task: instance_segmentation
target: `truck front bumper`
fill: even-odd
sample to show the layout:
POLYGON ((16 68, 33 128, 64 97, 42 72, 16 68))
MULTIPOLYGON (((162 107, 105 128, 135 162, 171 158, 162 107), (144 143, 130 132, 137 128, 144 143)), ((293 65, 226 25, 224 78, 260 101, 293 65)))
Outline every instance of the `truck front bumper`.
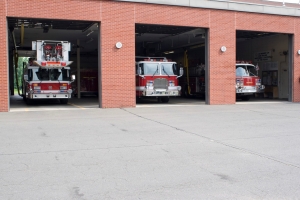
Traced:
POLYGON ((236 94, 239 95, 250 95, 255 93, 259 93, 263 91, 265 87, 263 86, 265 85, 260 85, 258 86, 248 86, 240 87, 236 87, 236 94))
POLYGON ((72 91, 53 91, 49 92, 41 91, 31 91, 28 93, 26 93, 26 97, 30 99, 67 99, 71 98, 72 91))
POLYGON ((155 89, 152 87, 145 88, 147 87, 139 88, 141 89, 136 91, 142 91, 142 96, 154 97, 159 96, 157 97, 166 96, 180 96, 180 92, 181 88, 180 86, 171 86, 173 87, 168 87, 168 89, 155 89))

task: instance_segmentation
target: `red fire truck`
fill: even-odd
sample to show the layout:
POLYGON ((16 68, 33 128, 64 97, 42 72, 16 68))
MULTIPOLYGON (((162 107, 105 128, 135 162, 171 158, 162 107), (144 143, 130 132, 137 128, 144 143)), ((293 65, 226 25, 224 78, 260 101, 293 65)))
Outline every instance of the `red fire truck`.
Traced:
MULTIPOLYGON (((261 84, 261 80, 258 76, 258 66, 254 66, 250 61, 237 61, 236 64, 236 97, 245 100, 249 100, 252 94, 263 92, 265 87, 261 84)), ((186 67, 187 75, 181 79, 180 84, 183 89, 182 95, 187 97, 190 96, 205 96, 205 75, 204 64, 196 67, 186 67)))
POLYGON ((258 65, 254 66, 251 61, 237 61, 236 66, 236 94, 237 98, 241 98, 243 100, 249 100, 252 94, 263 92, 262 91, 264 90, 265 86, 261 84, 261 80, 258 76, 258 65))
POLYGON ((169 102, 169 96, 180 96, 181 87, 178 85, 178 81, 177 79, 183 75, 183 68, 178 69, 176 62, 173 62, 164 57, 136 57, 136 94, 137 100, 141 98, 151 97, 155 97, 160 102, 166 103, 169 102), (177 74, 179 70, 179 75, 177 74))
POLYGON ((71 84, 75 79, 75 75, 71 76, 70 71, 69 65, 73 62, 69 60, 70 43, 66 41, 55 41, 40 40, 32 42, 32 50, 36 51, 36 60, 30 60, 29 64, 25 68, 23 74, 23 98, 25 102, 30 104, 34 99, 59 99, 62 104, 68 103, 68 99, 71 98, 72 91, 71 84))

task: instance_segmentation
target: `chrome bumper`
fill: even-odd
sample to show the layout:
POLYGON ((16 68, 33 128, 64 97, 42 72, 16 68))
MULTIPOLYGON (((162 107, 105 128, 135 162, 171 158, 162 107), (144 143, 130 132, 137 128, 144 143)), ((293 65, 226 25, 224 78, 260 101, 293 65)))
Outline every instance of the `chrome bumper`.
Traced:
POLYGON ((248 86, 240 87, 236 87, 236 91, 237 95, 239 93, 243 93, 250 94, 262 92, 263 89, 264 91, 265 86, 263 85, 259 85, 261 86, 248 86))
POLYGON ((57 91, 37 91, 31 91, 28 93, 26 93, 26 97, 30 99, 67 99, 71 98, 72 94, 72 92, 70 91, 63 91, 65 92, 57 91))
POLYGON ((180 96, 180 92, 181 88, 180 86, 171 86, 173 87, 168 87, 168 89, 155 89, 152 87, 147 87, 149 88, 143 87, 136 87, 137 91, 142 91, 142 96, 154 96, 152 97, 159 96, 180 96))

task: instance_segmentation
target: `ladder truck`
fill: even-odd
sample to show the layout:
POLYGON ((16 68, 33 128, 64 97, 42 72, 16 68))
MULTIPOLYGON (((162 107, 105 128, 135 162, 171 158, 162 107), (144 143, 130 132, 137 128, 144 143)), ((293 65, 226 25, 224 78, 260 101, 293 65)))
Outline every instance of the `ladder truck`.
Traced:
POLYGON ((75 79, 75 75, 70 75, 70 65, 73 61, 69 61, 69 51, 71 50, 71 46, 69 42, 65 41, 39 40, 35 41, 32 41, 32 48, 36 53, 34 58, 30 58, 28 63, 23 72, 23 98, 26 103, 31 104, 33 100, 44 99, 59 99, 61 104, 67 104, 72 95, 72 91, 71 84, 75 79))

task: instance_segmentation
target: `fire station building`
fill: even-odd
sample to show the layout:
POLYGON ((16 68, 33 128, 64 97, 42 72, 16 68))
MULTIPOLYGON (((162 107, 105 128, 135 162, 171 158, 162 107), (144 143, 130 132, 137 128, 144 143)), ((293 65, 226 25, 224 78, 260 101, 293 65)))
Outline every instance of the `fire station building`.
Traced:
POLYGON ((259 64, 259 74, 268 91, 273 97, 284 99, 291 102, 300 102, 300 6, 297 4, 259 0, 120 0, 64 0, 56 1, 34 0, 1 0, 0 48, 0 112, 6 112, 10 111, 10 97, 13 93, 15 81, 14 64, 14 53, 17 48, 20 56, 26 56, 26 52, 31 50, 31 41, 37 40, 51 39, 69 41, 73 44, 70 58, 74 59, 74 73, 80 69, 87 69, 92 68, 96 70, 96 80, 100 108, 136 107, 135 66, 135 56, 166 56, 179 63, 183 62, 184 52, 188 51, 189 66, 205 64, 206 78, 206 96, 205 103, 209 105, 236 104, 236 98, 235 88, 236 80, 235 65, 237 60, 251 60, 255 65, 259 64))

